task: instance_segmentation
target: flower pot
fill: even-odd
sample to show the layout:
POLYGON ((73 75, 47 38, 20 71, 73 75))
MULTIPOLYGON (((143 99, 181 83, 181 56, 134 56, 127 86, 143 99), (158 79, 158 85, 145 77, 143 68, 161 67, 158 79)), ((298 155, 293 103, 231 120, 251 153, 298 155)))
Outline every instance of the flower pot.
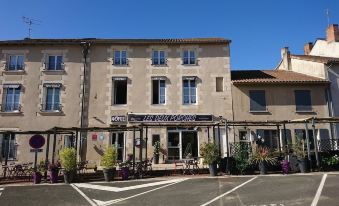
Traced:
POLYGON ((209 168, 210 176, 217 176, 217 164, 215 163, 211 163, 213 164, 209 164, 209 168))
POLYGON ((103 169, 104 177, 106 182, 109 182, 114 180, 114 176, 116 169, 117 168, 111 168, 107 169, 109 168, 105 168, 103 169))
POLYGON ((128 180, 129 176, 129 168, 127 167, 123 167, 121 168, 122 176, 122 180, 128 180))
POLYGON ((74 171, 64 171, 63 173, 64 177, 64 181, 67 185, 68 184, 72 183, 74 179, 75 173, 74 171))
POLYGON ((40 184, 41 183, 42 175, 40 172, 33 172, 33 176, 32 174, 33 178, 33 183, 36 184, 40 184))
POLYGON ((259 162, 259 167, 260 175, 264 175, 267 174, 267 166, 266 162, 262 161, 263 162, 259 162))
POLYGON ((50 170, 49 173, 50 179, 50 183, 57 183, 58 181, 58 176, 59 170, 57 169, 52 169, 54 170, 50 170))
POLYGON ((305 173, 308 172, 308 168, 307 161, 306 159, 298 159, 298 163, 299 169, 301 173, 305 173))
POLYGON ((289 172, 289 162, 287 160, 283 160, 281 163, 282 171, 283 174, 288 174, 289 172))
POLYGON ((158 155, 154 155, 154 164, 159 164, 159 153, 158 155))

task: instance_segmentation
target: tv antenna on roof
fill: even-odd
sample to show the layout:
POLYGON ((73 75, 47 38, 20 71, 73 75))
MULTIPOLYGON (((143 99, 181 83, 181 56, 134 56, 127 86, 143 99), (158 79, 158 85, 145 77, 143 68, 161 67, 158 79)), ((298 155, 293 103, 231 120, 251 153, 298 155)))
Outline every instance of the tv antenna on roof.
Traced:
POLYGON ((28 38, 31 38, 32 25, 40 25, 41 21, 39 20, 34 19, 23 16, 22 18, 24 23, 26 23, 28 26, 28 38))
POLYGON ((330 14, 329 9, 326 9, 326 14, 328 26, 330 26, 330 14))

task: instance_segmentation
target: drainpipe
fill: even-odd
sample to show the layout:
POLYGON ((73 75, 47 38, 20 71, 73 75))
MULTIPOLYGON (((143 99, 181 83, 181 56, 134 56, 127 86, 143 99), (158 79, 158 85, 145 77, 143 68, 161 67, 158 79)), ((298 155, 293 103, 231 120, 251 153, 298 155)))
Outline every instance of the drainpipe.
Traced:
MULTIPOLYGON (((89 42, 83 41, 85 42, 81 42, 82 50, 82 52, 84 60, 83 67, 84 67, 83 74, 83 80, 82 97, 81 101, 82 103, 81 108, 80 127, 80 128, 84 128, 85 127, 84 120, 85 114, 84 116, 85 110, 85 106, 86 99, 85 94, 86 94, 87 76, 87 71, 86 73, 87 67, 87 59, 89 51, 90 46, 90 42, 89 42)), ((78 147, 82 148, 79 150, 80 158, 81 162, 82 161, 82 157, 83 141, 84 141, 83 136, 85 134, 87 134, 87 132, 80 131, 80 146, 78 147)))

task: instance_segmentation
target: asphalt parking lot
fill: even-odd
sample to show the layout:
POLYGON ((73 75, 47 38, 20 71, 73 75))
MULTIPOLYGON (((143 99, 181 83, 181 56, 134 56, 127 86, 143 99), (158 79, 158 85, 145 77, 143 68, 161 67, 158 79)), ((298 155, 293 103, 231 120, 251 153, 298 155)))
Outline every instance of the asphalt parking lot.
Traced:
POLYGON ((293 175, 252 176, 242 177, 227 177, 227 176, 215 178, 203 177, 194 177, 190 176, 171 178, 162 178, 106 183, 101 182, 93 183, 86 183, 67 185, 63 184, 53 185, 9 186, 0 186, 0 206, 15 205, 23 205, 27 206, 40 205, 82 205, 97 206, 120 205, 193 205, 203 206, 208 205, 249 206, 287 206, 291 205, 324 206, 335 206, 339 205, 339 174, 319 174, 293 175))

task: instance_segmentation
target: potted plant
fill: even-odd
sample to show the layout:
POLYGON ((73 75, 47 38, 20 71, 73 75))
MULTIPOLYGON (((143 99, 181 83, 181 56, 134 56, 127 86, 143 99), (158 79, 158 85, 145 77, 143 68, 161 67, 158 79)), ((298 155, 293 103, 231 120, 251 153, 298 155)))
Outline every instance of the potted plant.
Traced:
POLYGON ((249 148, 248 144, 239 143, 235 143, 233 147, 237 148, 235 154, 233 155, 237 174, 245 174, 248 169, 250 168, 249 155, 249 148))
POLYGON ((281 161, 282 172, 285 176, 286 175, 289 173, 289 164, 288 160, 285 159, 281 161))
POLYGON ((159 160, 160 150, 161 149, 160 146, 160 141, 156 141, 153 146, 154 151, 153 149, 154 164, 159 164, 159 160))
POLYGON ((305 149, 304 150, 305 146, 304 140, 296 140, 296 142, 293 146, 293 153, 297 158, 299 168, 301 173, 303 173, 307 172, 307 163, 305 149))
POLYGON ((50 183, 57 183, 58 179, 59 170, 61 166, 60 162, 58 160, 57 162, 53 164, 51 163, 48 164, 48 168, 50 180, 50 183))
POLYGON ((338 169, 339 163, 339 157, 337 154, 333 156, 323 157, 322 160, 321 159, 323 169, 327 171, 334 170, 338 169))
POLYGON ((74 177, 76 173, 76 167, 77 169, 76 160, 76 152, 74 148, 66 148, 60 151, 60 156, 61 164, 63 168, 64 180, 66 184, 69 184, 73 182, 74 177))
POLYGON ((200 153, 203 158, 203 163, 209 165, 209 171, 211 176, 216 176, 217 174, 217 161, 219 157, 219 152, 217 144, 213 143, 206 143, 203 145, 201 145, 200 149, 200 153))
POLYGON ((34 169, 33 173, 32 177, 33 175, 33 183, 35 184, 39 184, 41 183, 42 175, 46 170, 45 167, 45 162, 43 161, 41 161, 40 164, 39 163, 35 169, 34 169))
POLYGON ((268 148, 259 146, 259 147, 255 149, 250 158, 250 162, 255 163, 253 164, 258 164, 260 173, 262 175, 267 174, 267 168, 268 164, 275 165, 277 162, 276 158, 272 156, 268 148))
POLYGON ((120 163, 119 166, 121 170, 122 180, 128 180, 129 176, 130 161, 127 160, 127 161, 120 163))
POLYGON ((114 178, 114 174, 116 169, 115 167, 117 163, 117 150, 115 146, 113 145, 114 146, 109 146, 105 151, 102 158, 101 163, 101 165, 103 168, 104 177, 106 182, 112 181, 114 178))

